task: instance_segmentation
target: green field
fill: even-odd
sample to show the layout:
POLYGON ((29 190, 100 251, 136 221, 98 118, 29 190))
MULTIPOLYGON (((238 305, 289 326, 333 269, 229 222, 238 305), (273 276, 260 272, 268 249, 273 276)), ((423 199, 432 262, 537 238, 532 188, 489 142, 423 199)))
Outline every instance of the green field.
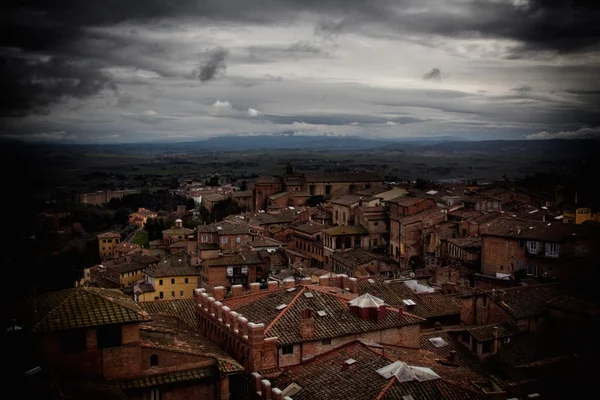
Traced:
POLYGON ((149 248, 149 245, 148 232, 141 230, 139 231, 138 231, 134 237, 131 241, 131 242, 139 245, 144 248, 149 248))

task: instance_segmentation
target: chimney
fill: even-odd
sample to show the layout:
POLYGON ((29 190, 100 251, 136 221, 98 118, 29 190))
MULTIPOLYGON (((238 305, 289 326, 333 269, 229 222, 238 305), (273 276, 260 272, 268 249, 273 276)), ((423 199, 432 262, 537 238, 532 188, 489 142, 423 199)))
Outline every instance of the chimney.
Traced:
POLYGON ((251 294, 255 294, 260 292, 260 283, 256 282, 249 284, 250 288, 250 292, 251 294))
POLYGON ((311 285, 312 283, 312 279, 309 277, 305 277, 304 279, 303 277, 301 281, 302 285, 311 285))
POLYGON ((496 354, 498 350, 499 332, 499 328, 500 327, 496 326, 494 327, 493 328, 493 335, 494 337, 492 345, 492 354, 496 354))
POLYGON ((231 293, 232 297, 238 297, 242 295, 243 291, 243 287, 241 284, 231 285, 231 293))
POLYGON ((399 317, 400 321, 402 321, 404 317, 404 315, 405 307, 399 307, 399 317))
POLYGON ((385 305, 380 305, 376 310, 376 322, 377 324, 381 323, 382 319, 387 315, 387 309, 385 305))
POLYGON ((225 295, 225 287, 221 286, 217 286, 213 288, 213 297, 218 301, 223 300, 225 295))
POLYGON ((267 286, 268 284, 268 291, 272 291, 277 290, 279 285, 277 281, 268 281, 267 286))
POLYGON ((346 289, 348 288, 348 276, 344 274, 343 274, 339 276, 341 276, 341 281, 340 288, 345 290, 346 289))
POLYGON ((271 384, 269 380, 263 379, 261 382, 261 388, 262 400, 270 400, 271 398, 271 384))
POLYGON ((457 351, 455 350, 450 350, 450 351, 447 357, 447 360, 449 364, 456 365, 457 351))
POLYGON ((294 278, 288 278, 284 280, 283 283, 284 288, 290 288, 295 286, 295 282, 294 278))
POLYGON ((177 219, 175 222, 175 227, 178 228, 182 228, 182 221, 181 219, 177 219))
POLYGON ((303 310, 300 322, 300 337, 303 339, 310 339, 314 337, 315 333, 314 319, 313 314, 311 308, 303 310))
POLYGON ((357 279, 353 277, 348 279, 348 290, 352 293, 358 293, 357 279))
POLYGON ((329 275, 319 276, 319 285, 322 286, 329 286, 329 279, 330 281, 329 275))

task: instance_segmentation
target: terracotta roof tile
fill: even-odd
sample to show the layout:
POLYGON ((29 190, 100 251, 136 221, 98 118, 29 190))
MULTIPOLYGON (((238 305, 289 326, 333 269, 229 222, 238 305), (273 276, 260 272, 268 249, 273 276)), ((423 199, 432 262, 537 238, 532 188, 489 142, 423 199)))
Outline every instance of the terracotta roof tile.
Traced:
POLYGON ((80 286, 76 288, 45 294, 36 298, 37 316, 38 320, 34 327, 35 331, 47 332, 98 326, 104 325, 141 322, 149 320, 148 314, 135 302, 118 290, 87 287, 80 286))
POLYGON ((194 299, 177 299, 175 300, 168 300, 144 302, 139 303, 142 309, 144 309, 149 315, 163 315, 176 317, 181 319, 193 329, 196 329, 197 325, 197 321, 195 309, 196 305, 194 299))

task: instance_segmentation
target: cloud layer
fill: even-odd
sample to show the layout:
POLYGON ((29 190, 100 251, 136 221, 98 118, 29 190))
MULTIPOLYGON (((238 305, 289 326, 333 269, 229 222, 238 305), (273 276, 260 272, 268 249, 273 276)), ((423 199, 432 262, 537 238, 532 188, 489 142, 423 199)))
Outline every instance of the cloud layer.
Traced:
POLYGON ((3 93, 0 134, 10 138, 84 142, 131 141, 163 139, 185 140, 223 134, 251 134, 286 132, 383 136, 451 135, 479 139, 597 137, 589 132, 600 126, 600 80, 596 74, 600 64, 600 5, 581 1, 515 0, 260 0, 198 0, 142 1, 91 0, 86 2, 30 0, 24 3, 11 0, 0 5, 0 89, 3 93))

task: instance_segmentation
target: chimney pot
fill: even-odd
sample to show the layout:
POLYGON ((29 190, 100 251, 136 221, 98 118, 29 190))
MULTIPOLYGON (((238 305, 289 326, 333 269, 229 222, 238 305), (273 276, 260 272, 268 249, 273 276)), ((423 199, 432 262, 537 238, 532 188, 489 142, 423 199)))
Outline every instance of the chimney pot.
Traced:
POLYGON ((283 281, 284 288, 290 288, 295 286, 295 280, 292 278, 288 278, 283 281))
POLYGON ((260 283, 256 282, 252 283, 250 283, 250 292, 251 294, 255 294, 260 292, 260 283))
POLYGON ((455 350, 450 350, 448 357, 448 362, 451 364, 456 364, 457 351, 455 350))
POLYGON ((232 285, 231 288, 231 293, 232 297, 238 297, 242 295, 243 291, 243 286, 239 284, 235 285, 232 285))
POLYGON ((270 291, 277 290, 279 285, 280 284, 276 281, 268 281, 267 286, 268 284, 268 290, 270 291))

